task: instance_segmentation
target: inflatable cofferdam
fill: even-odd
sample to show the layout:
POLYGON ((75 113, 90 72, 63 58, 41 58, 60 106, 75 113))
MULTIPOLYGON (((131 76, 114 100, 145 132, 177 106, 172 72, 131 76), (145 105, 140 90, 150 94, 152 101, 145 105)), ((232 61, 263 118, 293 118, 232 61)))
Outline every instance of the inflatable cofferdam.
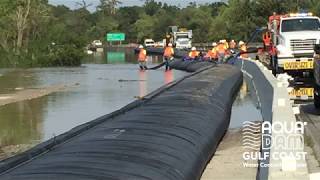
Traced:
MULTIPOLYGON (((46 152, 2 173, 0 179, 13 180, 17 179, 30 180, 45 179, 56 180, 66 179, 70 180, 93 179, 124 180, 194 180, 199 179, 207 163, 216 150, 221 139, 224 135, 229 125, 231 108, 235 96, 242 82, 242 73, 237 68, 227 65, 221 65, 217 67, 199 71, 174 85, 167 87, 160 93, 148 99, 136 107, 120 115, 105 119, 100 123, 76 136, 52 148, 46 152)), ((1 162, 2 166, 7 162, 1 162)))
POLYGON ((170 62, 169 65, 172 69, 180 70, 188 72, 195 72, 199 70, 200 69, 211 66, 216 66, 217 64, 213 62, 209 61, 184 61, 181 59, 176 59, 176 58, 170 62))

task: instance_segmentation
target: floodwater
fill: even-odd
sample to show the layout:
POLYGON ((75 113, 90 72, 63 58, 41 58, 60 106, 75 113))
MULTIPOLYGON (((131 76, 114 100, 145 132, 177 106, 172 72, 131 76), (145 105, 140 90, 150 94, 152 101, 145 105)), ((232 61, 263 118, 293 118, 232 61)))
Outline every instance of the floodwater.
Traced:
MULTIPOLYGON (((20 145, 33 145, 37 144, 69 130, 79 125, 114 111, 137 99, 176 79, 183 77, 187 73, 180 71, 172 71, 166 72, 162 69, 143 72, 139 71, 136 63, 136 59, 132 49, 117 48, 107 49, 107 53, 97 53, 86 59, 81 67, 69 68, 44 68, 22 69, 0 69, 0 94, 14 93, 20 90, 59 85, 77 85, 64 91, 58 92, 39 98, 10 104, 0 107, 0 160, 1 158, 1 151, 6 147, 20 148, 20 145)), ((241 128, 243 121, 253 121, 262 120, 260 110, 256 108, 253 96, 249 89, 245 81, 233 105, 231 119, 230 128, 241 128)), ((162 57, 149 57, 148 66, 153 66, 161 61, 162 57)))
POLYGON ((256 95, 250 87, 246 78, 244 78, 244 81, 241 87, 237 97, 234 103, 233 104, 229 128, 231 129, 242 128, 244 122, 247 121, 263 121, 262 114, 261 116, 261 111, 258 107, 258 105, 256 95))
MULTIPOLYGON (((53 93, 47 96, 39 98, 6 105, 0 107, 0 148, 7 146, 29 144, 37 144, 69 130, 76 126, 84 123, 114 111, 133 101, 138 97, 144 96, 157 88, 185 75, 186 73, 178 71, 172 71, 166 72, 162 69, 143 72, 139 71, 132 49, 109 49, 107 54, 102 53, 94 54, 92 58, 87 58, 81 67, 69 68, 45 68, 23 69, 5 69, 0 70, 0 95, 6 93, 13 93, 20 89, 27 89, 61 84, 65 85, 76 84, 78 85, 65 91, 53 93)), ((148 66, 152 66, 162 58, 160 57, 150 57, 148 66)))

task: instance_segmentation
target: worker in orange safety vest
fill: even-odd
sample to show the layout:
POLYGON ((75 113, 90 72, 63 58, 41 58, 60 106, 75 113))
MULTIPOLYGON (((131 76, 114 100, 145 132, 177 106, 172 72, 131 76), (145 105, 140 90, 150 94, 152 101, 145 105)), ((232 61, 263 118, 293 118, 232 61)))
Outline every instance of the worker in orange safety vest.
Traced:
POLYGON ((217 43, 213 42, 212 44, 213 48, 207 52, 206 56, 204 57, 209 59, 212 60, 217 60, 217 43))
POLYGON ((239 44, 240 53, 241 53, 240 57, 243 58, 248 58, 249 57, 247 53, 244 52, 247 52, 247 48, 246 44, 242 41, 240 41, 239 44))
POLYGON ((196 47, 192 47, 191 50, 188 55, 190 59, 194 59, 193 60, 197 58, 199 56, 200 52, 196 50, 196 47))
POLYGON ((225 44, 223 40, 220 40, 216 48, 218 61, 219 63, 223 63, 224 58, 227 52, 227 50, 225 44))
POLYGON ((172 46, 172 43, 169 43, 167 47, 165 48, 163 56, 164 57, 165 67, 166 71, 170 70, 169 62, 172 60, 173 60, 174 52, 174 50, 172 46))
POLYGON ((146 66, 147 60, 147 53, 142 44, 141 46, 140 44, 139 49, 138 60, 140 68, 140 70, 147 70, 147 64, 146 66))

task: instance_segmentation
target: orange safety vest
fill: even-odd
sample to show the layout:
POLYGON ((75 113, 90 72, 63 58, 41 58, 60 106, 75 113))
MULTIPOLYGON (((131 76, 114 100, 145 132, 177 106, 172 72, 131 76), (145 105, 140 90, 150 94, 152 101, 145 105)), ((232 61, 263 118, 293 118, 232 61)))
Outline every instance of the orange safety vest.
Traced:
POLYGON ((271 36, 269 32, 266 32, 263 36, 264 45, 266 46, 270 46, 271 42, 271 36))
POLYGON ((171 47, 166 47, 164 51, 164 55, 162 56, 167 57, 173 57, 174 53, 174 49, 171 47))
POLYGON ((195 58, 200 55, 198 54, 201 52, 196 51, 193 51, 189 52, 189 57, 191 58, 195 58))
POLYGON ((225 45, 224 46, 224 47, 226 51, 229 47, 229 44, 227 42, 223 44, 225 45))
POLYGON ((217 52, 216 48, 212 48, 212 50, 209 50, 207 54, 207 56, 214 59, 215 58, 217 58, 217 52))
POLYGON ((225 46, 224 44, 218 44, 217 48, 216 46, 217 51, 219 54, 223 53, 223 55, 226 51, 225 46))
POLYGON ((146 61, 147 59, 147 54, 145 49, 141 49, 138 55, 138 61, 146 61))

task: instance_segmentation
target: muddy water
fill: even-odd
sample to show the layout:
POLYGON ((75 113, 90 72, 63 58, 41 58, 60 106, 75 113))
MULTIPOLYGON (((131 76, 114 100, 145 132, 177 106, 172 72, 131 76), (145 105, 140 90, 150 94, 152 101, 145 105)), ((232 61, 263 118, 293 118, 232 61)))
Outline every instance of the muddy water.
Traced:
MULTIPOLYGON (((185 75, 187 73, 175 71, 164 72, 164 69, 142 72, 138 71, 132 51, 116 49, 109 56, 105 54, 97 54, 87 60, 81 67, 73 68, 9 69, 0 71, 0 95, 6 93, 13 93, 22 89, 34 88, 60 84, 77 84, 77 86, 66 91, 58 92, 39 98, 6 105, 0 107, 0 155, 5 147, 14 145, 36 144, 67 131, 74 127, 116 110, 131 102, 140 96, 143 96, 165 84, 170 82, 185 75)), ((162 57, 154 57, 149 60, 149 67, 158 61, 162 57)))
MULTIPOLYGON (((138 71, 136 61, 132 49, 123 49, 116 48, 108 50, 108 53, 97 53, 86 59, 84 64, 80 67, 74 68, 45 68, 23 69, 0 69, 0 94, 19 92, 19 90, 65 84, 63 85, 78 84, 78 85, 66 91, 58 92, 39 98, 6 105, 0 107, 0 159, 17 153, 55 136, 67 131, 74 127, 116 110, 133 101, 138 97, 143 96, 161 86, 185 75, 186 73, 179 71, 164 72, 163 69, 152 71, 142 72, 138 71)), ((244 83, 236 100, 233 106, 231 118, 230 128, 241 128, 243 121, 250 121, 261 120, 260 110, 256 108, 253 95, 249 89, 248 84, 244 83)), ((161 57, 149 57, 149 65, 150 67, 161 61, 161 57)))

